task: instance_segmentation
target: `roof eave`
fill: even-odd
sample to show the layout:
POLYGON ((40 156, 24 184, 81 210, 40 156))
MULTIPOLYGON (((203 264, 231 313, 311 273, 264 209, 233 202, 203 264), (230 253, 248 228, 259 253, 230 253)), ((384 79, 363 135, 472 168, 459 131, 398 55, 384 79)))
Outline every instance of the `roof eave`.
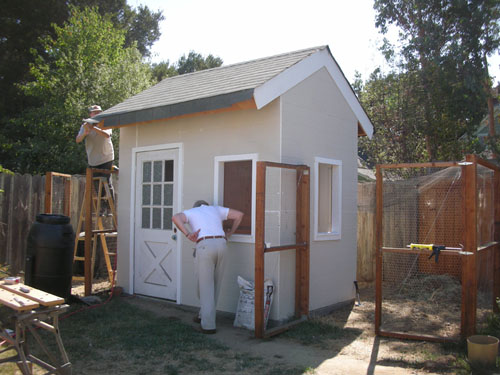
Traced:
POLYGON ((104 128, 116 128, 155 121, 164 120, 202 113, 216 111, 234 107, 239 103, 253 100, 254 90, 252 89, 244 90, 215 96, 162 106, 134 111, 120 112, 116 112, 108 115, 104 113, 94 117, 100 121, 104 128))

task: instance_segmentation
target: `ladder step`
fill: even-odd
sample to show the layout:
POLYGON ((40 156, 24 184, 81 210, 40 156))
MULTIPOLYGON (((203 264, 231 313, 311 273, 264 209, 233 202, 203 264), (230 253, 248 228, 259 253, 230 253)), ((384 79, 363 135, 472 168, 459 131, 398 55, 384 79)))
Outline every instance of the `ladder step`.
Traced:
POLYGON ((84 261, 85 259, 85 257, 77 256, 75 256, 74 259, 74 261, 84 261))
POLYGON ((85 279, 85 277, 83 276, 73 276, 72 279, 76 281, 84 281, 85 279))

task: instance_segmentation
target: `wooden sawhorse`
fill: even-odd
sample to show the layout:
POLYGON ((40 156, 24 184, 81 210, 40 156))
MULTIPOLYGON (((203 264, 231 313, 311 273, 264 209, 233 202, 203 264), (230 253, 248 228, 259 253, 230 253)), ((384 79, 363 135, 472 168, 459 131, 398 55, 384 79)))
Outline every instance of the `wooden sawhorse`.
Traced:
POLYGON ((11 362, 16 362, 23 375, 33 375, 32 362, 49 371, 43 375, 54 374, 69 375, 73 372, 60 335, 58 323, 60 314, 67 310, 69 306, 64 303, 64 299, 23 284, 6 285, 0 282, 0 304, 7 306, 14 311, 13 319, 14 325, 14 331, 2 327, 0 331, 0 338, 9 344, 0 353, 15 349, 16 354, 7 358, 0 359, 0 363, 11 362), (39 346, 50 360, 52 365, 30 354, 27 339, 27 330, 34 337, 39 346), (48 348, 36 329, 42 329, 54 335, 60 354, 60 361, 48 348))

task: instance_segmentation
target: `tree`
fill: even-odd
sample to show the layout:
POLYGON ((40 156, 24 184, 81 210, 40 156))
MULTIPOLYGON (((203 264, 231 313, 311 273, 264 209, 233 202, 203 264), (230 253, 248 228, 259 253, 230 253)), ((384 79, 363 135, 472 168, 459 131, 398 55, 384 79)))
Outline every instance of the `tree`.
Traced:
POLYGON ((69 6, 86 7, 98 7, 101 16, 109 15, 114 25, 126 32, 125 43, 126 47, 132 46, 135 41, 139 50, 144 57, 149 56, 151 45, 160 38, 159 24, 164 18, 161 11, 154 12, 145 7, 140 6, 136 9, 132 9, 125 0, 72 0, 68 1, 52 0, 46 0, 42 3, 38 0, 3 0, 0 15, 0 47, 2 51, 0 55, 0 131, 6 119, 23 111, 26 107, 33 104, 32 98, 26 98, 17 86, 25 83, 30 79, 29 64, 34 62, 33 55, 30 51, 35 48, 40 55, 44 53, 39 37, 54 36, 53 24, 60 26, 67 20, 70 15, 69 6))
POLYGON ((176 64, 178 73, 179 74, 191 73, 196 71, 218 67, 222 65, 223 60, 210 54, 205 58, 200 54, 193 51, 190 51, 187 57, 184 55, 180 58, 176 64))
MULTIPOLYGON (((377 12, 376 23, 383 33, 387 32, 389 24, 394 24, 399 27, 401 44, 400 67, 402 71, 411 73, 414 78, 413 102, 422 109, 421 117, 417 129, 425 141, 427 160, 453 159, 460 157, 456 142, 457 138, 464 135, 470 137, 486 112, 487 92, 485 85, 489 80, 486 58, 500 47, 499 31, 500 9, 498 0, 376 0, 374 6, 377 12)), ((387 55, 395 52, 386 50, 387 55)))
POLYGON ((48 170, 55 170, 68 173, 82 172, 86 162, 83 147, 75 144, 74 139, 89 104, 98 103, 105 108, 116 104, 150 86, 152 82, 149 66, 143 63, 141 54, 134 46, 125 48, 125 31, 115 27, 108 16, 102 17, 96 8, 80 10, 71 6, 71 18, 61 27, 54 25, 55 38, 47 36, 41 40, 45 53, 41 54, 34 50, 35 61, 29 68, 34 80, 21 86, 25 94, 36 99, 44 105, 27 108, 22 115, 10 119, 5 130, 0 137, 0 157, 5 167, 18 172, 42 173, 48 170))

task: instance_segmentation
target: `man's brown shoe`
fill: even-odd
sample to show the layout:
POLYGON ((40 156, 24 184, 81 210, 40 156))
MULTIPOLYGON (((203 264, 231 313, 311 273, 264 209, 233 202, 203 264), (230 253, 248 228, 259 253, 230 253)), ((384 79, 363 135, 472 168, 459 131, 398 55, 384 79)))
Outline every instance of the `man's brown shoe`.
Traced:
POLYGON ((214 334, 216 333, 216 329, 203 329, 202 327, 201 331, 202 333, 207 334, 214 334))

